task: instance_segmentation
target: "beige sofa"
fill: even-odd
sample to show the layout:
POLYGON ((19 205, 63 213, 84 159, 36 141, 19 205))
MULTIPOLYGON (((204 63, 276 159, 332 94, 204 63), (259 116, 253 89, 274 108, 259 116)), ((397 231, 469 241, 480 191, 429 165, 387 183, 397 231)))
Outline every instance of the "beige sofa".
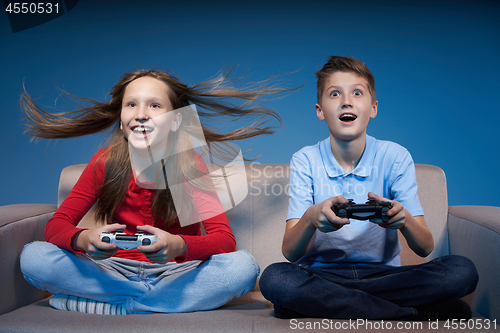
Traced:
MULTIPOLYGON (((274 317, 271 304, 264 299, 258 288, 217 310, 192 313, 116 316, 93 315, 55 310, 49 306, 47 295, 30 286, 24 279, 19 268, 19 256, 25 244, 37 240, 43 240, 44 226, 55 210, 56 205, 40 204, 20 204, 0 207, 0 332, 189 332, 287 332, 295 330, 307 331, 307 328, 339 328, 343 330, 369 331, 378 327, 383 332, 382 322, 356 322, 356 326, 342 325, 343 321, 323 321, 319 319, 282 320, 274 317)), ((480 332, 478 324, 488 319, 500 319, 500 207, 470 206, 448 207, 446 179, 443 171, 438 167, 427 165, 416 165, 420 196, 427 220, 436 241, 436 248, 429 258, 450 254, 464 255, 473 260, 477 267, 480 278, 476 292, 467 298, 479 320, 471 324, 470 328, 480 332)), ((238 243, 238 248, 247 250, 254 255, 262 270, 271 263, 285 260, 281 253, 281 242, 284 231, 288 199, 286 192, 288 183, 289 165, 250 164, 246 166, 248 184, 249 193, 245 200, 227 213, 238 243)), ((65 198, 81 173, 85 165, 76 165, 65 168, 62 173, 59 188, 59 204, 65 198)), ((422 259, 412 254, 403 239, 403 264, 420 263, 422 259)), ((427 322, 407 322, 415 331, 437 331, 427 322)), ((93 220, 91 212, 82 220, 81 224, 92 225, 93 220)), ((439 322, 440 330, 448 331, 444 322, 439 322)), ((394 329, 399 322, 390 322, 394 329)))

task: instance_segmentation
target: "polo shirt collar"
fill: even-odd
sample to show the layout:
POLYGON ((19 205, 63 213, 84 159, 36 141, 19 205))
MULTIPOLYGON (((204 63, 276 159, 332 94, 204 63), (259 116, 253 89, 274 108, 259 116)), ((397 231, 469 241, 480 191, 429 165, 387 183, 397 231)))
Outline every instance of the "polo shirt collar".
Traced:
POLYGON ((359 163, 353 171, 345 171, 337 162, 331 150, 331 143, 329 137, 321 142, 319 145, 320 152, 324 167, 327 173, 330 178, 335 178, 352 174, 359 177, 365 178, 370 177, 376 149, 376 140, 367 134, 365 149, 359 163))

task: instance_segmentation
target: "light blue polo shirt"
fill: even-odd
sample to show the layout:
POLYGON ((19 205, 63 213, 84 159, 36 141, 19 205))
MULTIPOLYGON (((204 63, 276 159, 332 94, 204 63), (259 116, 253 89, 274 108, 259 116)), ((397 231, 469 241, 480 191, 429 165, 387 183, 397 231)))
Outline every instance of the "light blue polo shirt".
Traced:
MULTIPOLYGON (((305 147, 293 155, 290 165, 290 198, 287 219, 301 218, 308 208, 329 198, 340 195, 357 203, 365 203, 368 199, 368 191, 383 197, 401 202, 412 216, 424 215, 418 196, 414 163, 410 154, 405 148, 393 142, 379 140, 367 135, 365 151, 354 171, 346 171, 341 168, 332 153, 330 137, 313 146, 305 147)), ((381 263, 400 267, 400 248, 397 231, 383 228, 372 222, 350 219, 351 223, 334 232, 326 233, 315 231, 306 254, 296 262, 303 266, 316 266, 341 262, 360 263, 381 263)))

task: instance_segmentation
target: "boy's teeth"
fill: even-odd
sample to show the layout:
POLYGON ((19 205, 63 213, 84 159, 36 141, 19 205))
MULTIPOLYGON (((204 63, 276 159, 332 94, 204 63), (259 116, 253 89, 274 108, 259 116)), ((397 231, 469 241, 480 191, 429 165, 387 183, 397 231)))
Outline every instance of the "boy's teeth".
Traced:
POLYGON ((340 120, 345 121, 354 121, 357 117, 355 115, 349 114, 345 114, 340 117, 340 120))

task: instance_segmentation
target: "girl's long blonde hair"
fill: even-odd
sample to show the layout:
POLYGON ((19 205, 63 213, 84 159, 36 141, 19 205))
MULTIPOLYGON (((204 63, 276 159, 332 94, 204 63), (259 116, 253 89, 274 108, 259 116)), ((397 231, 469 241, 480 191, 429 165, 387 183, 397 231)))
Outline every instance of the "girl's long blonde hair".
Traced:
MULTIPOLYGON (((217 143, 244 139, 263 134, 271 134, 278 128, 267 123, 273 119, 283 123, 277 113, 256 103, 261 101, 262 97, 283 93, 295 89, 285 89, 270 85, 265 81, 250 87, 242 88, 231 87, 229 83, 235 81, 229 78, 231 71, 212 80, 191 86, 186 85, 170 74, 157 70, 141 70, 135 72, 125 73, 111 91, 112 99, 108 102, 98 102, 92 99, 82 98, 69 94, 74 99, 88 103, 90 106, 73 111, 54 114, 44 111, 32 100, 25 88, 21 100, 21 105, 26 115, 27 127, 26 133, 35 138, 56 139, 77 137, 96 133, 111 129, 108 149, 102 156, 105 160, 105 172, 104 181, 100 188, 96 208, 96 219, 111 224, 113 215, 125 196, 132 172, 127 141, 119 127, 123 96, 127 86, 136 79, 147 76, 155 78, 167 84, 169 88, 169 98, 174 109, 192 104, 196 104, 203 132, 209 151, 213 152, 217 143), (202 121, 210 118, 214 119, 227 116, 234 119, 257 118, 250 125, 241 127, 226 133, 221 132, 217 129, 206 126, 202 121), (238 105, 231 104, 229 98, 234 98, 244 101, 238 105)), ((156 190, 152 204, 152 209, 155 220, 155 226, 169 226, 178 219, 170 191, 168 187, 164 190, 156 190)), ((180 158, 171 160, 170 167, 181 171, 180 175, 190 180, 200 173, 194 168, 194 155, 182 154, 180 158)))

